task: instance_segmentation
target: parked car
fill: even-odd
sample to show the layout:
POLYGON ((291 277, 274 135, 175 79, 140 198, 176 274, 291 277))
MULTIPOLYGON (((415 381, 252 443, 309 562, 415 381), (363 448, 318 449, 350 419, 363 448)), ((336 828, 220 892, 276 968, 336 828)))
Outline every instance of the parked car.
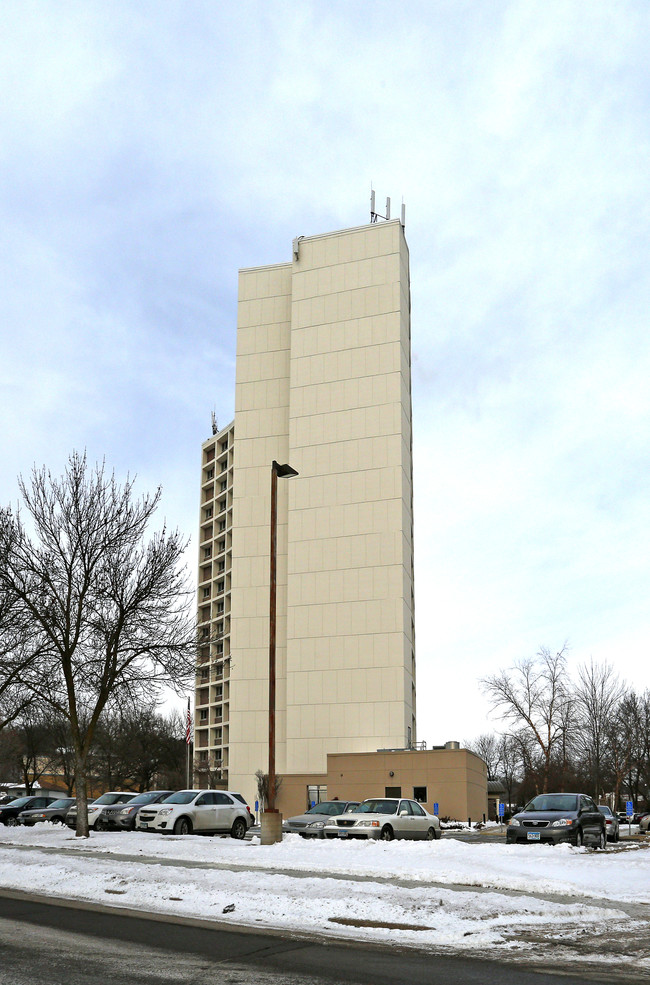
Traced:
POLYGON ((636 811, 629 815, 625 812, 618 812, 617 817, 619 820, 619 824, 634 825, 639 824, 644 816, 644 812, 640 811, 636 811))
POLYGON ((96 830, 134 830, 138 813, 142 807, 162 802, 175 792, 171 790, 144 792, 136 795, 127 804, 119 803, 104 807, 95 824, 96 830))
POLYGON ((641 816, 639 823, 639 829, 640 833, 648 833, 650 829, 650 813, 646 813, 641 816))
POLYGON ((359 801, 337 801, 325 801, 310 807, 305 813, 286 819, 283 823, 282 828, 284 833, 297 833, 306 838, 311 837, 324 837, 324 829, 326 824, 333 817, 350 811, 359 806, 359 801))
MULTIPOLYGON (((96 823, 101 813, 102 809, 106 806, 117 804, 123 804, 133 799, 137 795, 133 792, 119 791, 111 791, 103 794, 88 805, 88 823, 89 829, 94 829, 96 823)), ((65 823, 72 828, 76 828, 77 816, 77 806, 76 804, 68 810, 65 819, 65 823)))
POLYGON ((416 801, 405 798, 368 798, 351 811, 332 818, 325 826, 324 835, 328 838, 369 838, 390 841, 395 838, 404 839, 421 839, 434 840, 440 838, 440 823, 438 817, 430 814, 416 801))
POLYGON ((243 839, 255 819, 241 794, 228 791, 206 790, 185 790, 174 793, 161 804, 142 807, 138 814, 136 825, 138 830, 156 831, 165 834, 187 835, 192 833, 201 834, 229 834, 234 838, 243 839))
POLYGON ((539 795, 531 800, 522 811, 511 818, 506 833, 507 844, 539 842, 549 844, 569 842, 578 847, 588 842, 602 849, 606 847, 607 842, 605 818, 591 797, 579 793, 551 793, 539 795))
POLYGON ((607 840, 618 843, 620 835, 620 829, 618 817, 614 815, 608 805, 598 805, 598 808, 605 818, 606 826, 606 834, 607 840))
POLYGON ((48 821, 55 823, 63 823, 67 812, 76 802, 74 798, 62 798, 54 801, 50 801, 46 807, 38 808, 32 808, 21 812, 18 817, 18 822, 23 825, 32 826, 39 822, 48 821))
POLYGON ((19 824, 18 816, 21 812, 33 808, 44 808, 53 802, 51 797, 37 796, 26 796, 15 799, 5 806, 0 807, 0 822, 8 826, 15 826, 19 824))

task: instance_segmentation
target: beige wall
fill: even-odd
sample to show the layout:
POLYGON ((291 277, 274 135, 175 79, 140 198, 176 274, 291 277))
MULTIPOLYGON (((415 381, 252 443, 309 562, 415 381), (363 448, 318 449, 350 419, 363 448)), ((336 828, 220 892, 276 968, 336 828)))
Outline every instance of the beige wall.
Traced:
MULTIPOLYGON (((255 771, 268 768, 268 700, 270 489, 272 460, 286 462, 289 448, 288 436, 291 274, 291 265, 283 265, 240 271, 237 340, 235 410, 235 480, 233 490, 233 533, 232 550, 229 789, 241 791, 252 805, 256 796, 255 771)), ((278 684, 276 730, 276 759, 278 773, 284 770, 285 704, 287 541, 287 481, 278 482, 277 581, 277 644, 276 653, 278 684)))
POLYGON ((486 764, 475 754, 464 749, 441 749, 422 751, 401 750, 371 753, 332 754, 327 757, 327 774, 317 776, 307 774, 293 777, 284 777, 278 799, 278 805, 285 817, 304 812, 307 799, 307 785, 324 783, 327 787, 327 799, 360 800, 376 796, 384 796, 388 787, 400 788, 401 796, 413 798, 415 787, 426 787, 427 795, 424 805, 431 813, 435 803, 439 803, 439 816, 462 820, 480 821, 488 811, 486 764))
POLYGON ((485 763, 476 755, 464 749, 441 749, 422 751, 399 750, 366 754, 343 754, 328 757, 328 798, 357 799, 385 795, 386 787, 400 787, 402 796, 413 797, 415 786, 427 788, 426 807, 432 813, 434 803, 438 802, 440 817, 447 816, 461 820, 480 820, 487 811, 487 776, 485 763))
POLYGON ((235 424, 235 470, 233 523, 229 786, 251 797, 254 771, 267 768, 268 740, 269 493, 271 460, 290 463, 301 475, 278 483, 277 701, 276 770, 284 776, 325 773, 328 753, 404 746, 416 739, 412 532, 412 492, 408 251, 400 222, 391 222, 302 239, 293 263, 241 271, 239 292, 235 424))

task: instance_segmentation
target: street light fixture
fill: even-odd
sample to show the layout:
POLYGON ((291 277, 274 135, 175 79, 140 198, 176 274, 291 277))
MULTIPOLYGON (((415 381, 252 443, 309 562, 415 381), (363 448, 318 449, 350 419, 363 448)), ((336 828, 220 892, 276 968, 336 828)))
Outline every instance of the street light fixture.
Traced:
POLYGON ((268 789, 266 809, 261 817, 261 844, 271 844, 282 840, 282 818, 275 806, 276 771, 275 766, 275 721, 276 699, 276 587, 277 521, 277 478, 289 478, 300 474, 288 464, 280 464, 274 460, 271 469, 270 555, 270 600, 269 623, 269 745, 268 768, 268 789))

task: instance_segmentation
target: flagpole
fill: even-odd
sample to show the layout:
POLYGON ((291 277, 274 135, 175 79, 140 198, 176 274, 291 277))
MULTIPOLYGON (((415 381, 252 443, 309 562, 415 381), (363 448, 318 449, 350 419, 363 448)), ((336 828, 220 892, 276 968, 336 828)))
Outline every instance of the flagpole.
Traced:
POLYGON ((188 696, 187 718, 186 727, 186 785, 187 789, 190 789, 190 755, 191 733, 191 722, 190 699, 188 696))

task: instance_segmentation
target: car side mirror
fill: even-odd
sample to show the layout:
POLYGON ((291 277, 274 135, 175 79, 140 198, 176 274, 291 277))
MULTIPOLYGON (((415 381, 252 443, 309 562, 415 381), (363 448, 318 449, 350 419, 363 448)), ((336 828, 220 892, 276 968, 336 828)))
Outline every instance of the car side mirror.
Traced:
POLYGON ((399 816, 406 816, 408 815, 408 811, 406 810, 402 810, 399 812, 399 816))

